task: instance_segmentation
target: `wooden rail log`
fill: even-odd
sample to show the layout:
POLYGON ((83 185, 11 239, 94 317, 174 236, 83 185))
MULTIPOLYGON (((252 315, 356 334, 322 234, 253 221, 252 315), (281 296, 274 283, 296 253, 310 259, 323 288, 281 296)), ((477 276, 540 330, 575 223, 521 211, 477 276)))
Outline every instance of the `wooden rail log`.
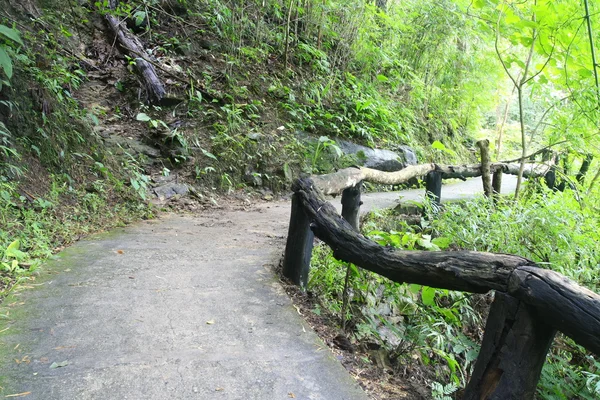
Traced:
MULTIPOLYGON (((481 164, 461 165, 449 165, 422 164, 418 165, 411 165, 399 171, 387 172, 364 167, 354 167, 346 168, 330 174, 313 176, 312 178, 315 184, 324 195, 338 195, 348 188, 356 186, 359 182, 364 181, 388 185, 394 185, 405 183, 413 178, 422 177, 433 171, 440 172, 443 179, 464 179, 472 177, 478 177, 482 175, 481 164)), ((549 171, 552 165, 548 163, 534 163, 525 165, 524 177, 543 176, 549 171)), ((518 175, 519 164, 493 163, 489 165, 491 174, 501 169, 504 173, 518 175)))
POLYGON ((547 322, 589 350, 600 356, 600 296, 594 292, 577 284, 559 273, 549 270, 525 266, 517 269, 510 277, 507 293, 536 307, 539 316, 543 317, 547 322))
POLYGON ((560 330, 591 351, 600 356, 600 296, 584 288, 555 272, 537 268, 534 262, 519 256, 468 251, 442 252, 406 251, 381 246, 357 232, 338 214, 333 206, 323 198, 309 177, 294 182, 293 189, 315 235, 331 247, 336 258, 377 273, 396 282, 416 283, 434 287, 480 293, 495 290, 506 293, 534 307, 539 315, 543 316, 546 323, 560 330))
POLYGON ((344 189, 358 185, 362 181, 366 181, 383 184, 394 185, 406 182, 412 178, 424 176, 429 172, 435 170, 435 164, 423 164, 419 165, 411 165, 399 171, 391 172, 386 172, 364 167, 352 167, 343 169, 333 173, 315 176, 312 178, 314 182, 324 195, 336 195, 342 193, 344 189))
POLYGON ((333 206, 323 198, 309 178, 297 180, 292 187, 302 205, 305 213, 311 221, 311 228, 315 235, 325 242, 333 249, 335 257, 375 272, 397 282, 407 282, 477 293, 483 293, 493 289, 506 291, 509 276, 516 267, 523 265, 534 265, 533 261, 517 256, 466 251, 443 252, 402 251, 394 248, 381 246, 357 232, 339 215, 333 206))

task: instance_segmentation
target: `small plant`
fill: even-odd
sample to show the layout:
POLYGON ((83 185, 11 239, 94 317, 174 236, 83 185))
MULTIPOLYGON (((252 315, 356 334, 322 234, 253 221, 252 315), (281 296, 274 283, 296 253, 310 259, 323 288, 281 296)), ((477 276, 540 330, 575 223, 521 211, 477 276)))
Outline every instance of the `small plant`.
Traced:
POLYGON ((19 31, 1 24, 0 25, 0 40, 3 40, 0 44, 0 67, 4 73, 6 79, 0 79, 0 91, 3 86, 10 86, 9 82, 13 75, 13 63, 10 54, 12 45, 16 44, 20 46, 24 45, 21 39, 19 31))
POLYGON ((457 391, 458 387, 454 382, 448 383, 446 386, 436 381, 432 383, 431 387, 432 393, 431 391, 432 399, 437 400, 452 400, 450 395, 457 391))
POLYGON ((322 153, 328 149, 332 149, 334 153, 333 155, 336 159, 342 157, 343 153, 341 149, 337 145, 335 141, 326 136, 321 136, 318 141, 314 150, 312 157, 311 168, 313 172, 318 172, 317 165, 321 159, 322 153))

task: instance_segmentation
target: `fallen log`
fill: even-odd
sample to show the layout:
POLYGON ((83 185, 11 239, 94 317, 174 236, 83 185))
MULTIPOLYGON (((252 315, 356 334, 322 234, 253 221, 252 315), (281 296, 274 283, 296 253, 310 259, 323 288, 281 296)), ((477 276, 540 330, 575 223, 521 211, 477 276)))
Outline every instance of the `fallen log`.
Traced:
MULTIPOLYGON (((108 24, 119 43, 120 47, 131 57, 135 60, 135 65, 138 73, 145 87, 149 102, 154 103, 159 103, 166 96, 166 91, 162 82, 158 76, 154 67, 151 63, 144 59, 141 55, 146 54, 143 48, 141 41, 133 34, 129 31, 124 23, 109 13, 104 16, 108 24)), ((118 6, 118 0, 111 0, 109 6, 113 10, 118 6)))
POLYGON ((333 206, 323 198, 310 178, 295 180, 292 188, 315 235, 331 247, 335 258, 377 273, 399 283, 415 283, 440 288, 478 293, 494 290, 506 293, 534 307, 539 315, 544 316, 544 322, 561 331, 589 350, 600 356, 600 296, 555 272, 538 268, 534 262, 520 256, 468 251, 439 252, 407 251, 381 246, 357 232, 338 214, 333 206))

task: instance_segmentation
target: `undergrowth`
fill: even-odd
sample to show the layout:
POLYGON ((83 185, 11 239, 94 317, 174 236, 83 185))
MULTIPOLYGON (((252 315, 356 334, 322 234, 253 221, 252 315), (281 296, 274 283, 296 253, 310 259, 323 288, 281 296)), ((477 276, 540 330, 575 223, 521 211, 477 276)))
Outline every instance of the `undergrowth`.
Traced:
MULTIPOLYGON (((415 362, 426 367, 422 380, 431 387, 433 397, 442 399, 446 383, 455 389, 464 387, 468 381, 478 353, 489 308, 494 295, 477 295, 410 284, 398 284, 371 272, 350 266, 349 304, 343 316, 343 288, 347 264, 334 259, 328 247, 320 243, 313 253, 308 289, 317 296, 318 302, 313 312, 331 314, 345 327, 353 342, 364 352, 375 347, 385 350, 392 370, 401 376, 404 366, 415 362)), ((484 198, 446 205, 441 213, 422 219, 420 225, 409 225, 392 211, 370 213, 363 222, 362 233, 381 244, 408 250, 440 251, 461 249, 516 254, 532 259, 544 267, 553 269, 596 291, 600 282, 597 222, 597 210, 592 207, 583 207, 573 191, 553 192, 537 188, 529 190, 519 202, 506 201, 496 205, 484 198)), ((538 397, 542 399, 594 399, 600 396, 600 364, 594 356, 565 336, 559 334, 547 358, 538 387, 538 397)))

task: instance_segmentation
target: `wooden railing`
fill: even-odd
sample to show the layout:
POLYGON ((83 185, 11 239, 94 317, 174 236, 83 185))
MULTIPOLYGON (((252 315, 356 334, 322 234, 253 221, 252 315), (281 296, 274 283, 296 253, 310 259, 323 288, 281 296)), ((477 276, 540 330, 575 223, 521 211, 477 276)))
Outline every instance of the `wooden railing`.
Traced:
MULTIPOLYGON (((396 184, 399 177, 406 179, 436 172, 438 178, 455 176, 459 172, 463 176, 483 170, 482 166, 444 167, 428 164, 406 168, 400 172, 387 173, 360 168, 339 171, 334 174, 296 180, 293 185, 292 210, 282 273, 295 284, 303 286, 307 283, 314 237, 316 236, 332 248, 334 257, 379 274, 397 282, 415 283, 433 287, 477 293, 495 290, 496 294, 488 317, 482 346, 464 395, 464 400, 499 399, 532 399, 534 395, 545 358, 557 330, 562 332, 590 351, 600 356, 600 296, 555 272, 539 268, 533 261, 513 255, 466 251, 429 252, 421 251, 405 251, 379 245, 358 233, 358 215, 360 203, 360 181, 368 180, 382 181, 393 176, 396 184), (342 217, 322 195, 342 192, 342 217)), ((490 171, 505 170, 504 166, 491 165, 490 171)))

